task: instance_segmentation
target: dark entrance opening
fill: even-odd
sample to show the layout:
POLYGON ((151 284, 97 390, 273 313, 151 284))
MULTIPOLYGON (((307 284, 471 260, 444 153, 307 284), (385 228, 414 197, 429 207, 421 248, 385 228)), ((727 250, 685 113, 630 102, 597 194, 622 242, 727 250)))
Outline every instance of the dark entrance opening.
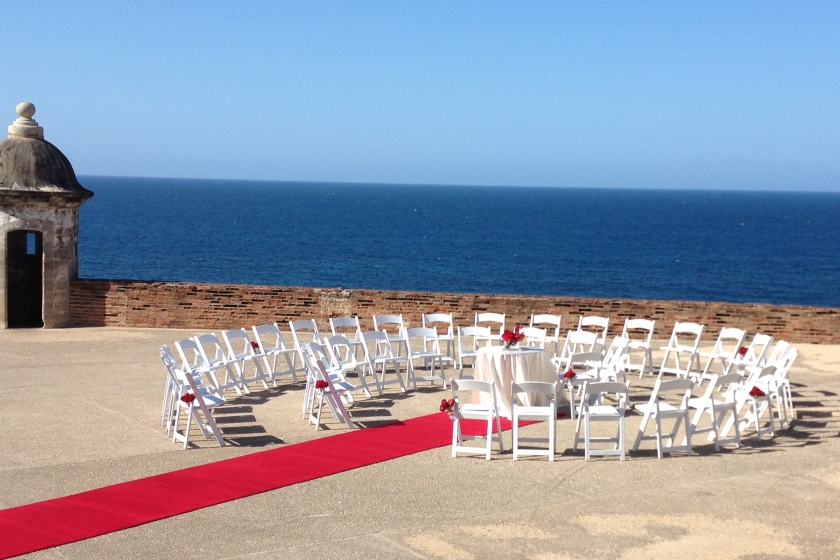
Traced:
POLYGON ((43 237, 41 232, 21 230, 8 232, 7 243, 7 292, 8 328, 36 328, 43 327, 42 309, 43 305, 43 237))

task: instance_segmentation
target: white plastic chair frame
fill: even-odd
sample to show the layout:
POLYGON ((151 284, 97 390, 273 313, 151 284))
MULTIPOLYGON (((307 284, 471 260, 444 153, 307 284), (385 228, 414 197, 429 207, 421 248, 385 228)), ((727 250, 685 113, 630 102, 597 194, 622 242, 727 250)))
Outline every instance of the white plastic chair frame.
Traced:
POLYGON ((546 329, 537 327, 525 327, 520 329, 520 333, 524 335, 523 346, 532 347, 537 347, 544 350, 547 337, 547 333, 546 329))
POLYGON ((566 369, 558 372, 558 380, 567 388, 569 395, 570 420, 574 421, 576 417, 576 411, 575 392, 583 393, 585 384, 591 382, 596 382, 601 380, 601 368, 603 355, 598 351, 592 351, 588 352, 579 352, 571 355, 567 361, 566 369), (564 375, 569 369, 576 373, 575 377, 571 378, 565 378, 564 375))
POLYGON ((369 366, 374 378, 377 388, 378 394, 382 395, 384 387, 391 384, 398 384, 402 393, 406 391, 401 372, 401 365, 405 364, 408 370, 407 358, 402 356, 396 356, 393 352, 386 333, 382 331, 369 331, 362 334, 364 345, 365 361, 369 366), (387 371, 389 366, 394 370, 394 379, 386 380, 387 371), (376 374, 377 365, 380 369, 378 378, 376 374))
POLYGON ((545 341, 553 344, 553 350, 552 357, 557 357, 560 350, 560 328, 562 319, 562 315, 542 314, 532 314, 529 324, 530 327, 536 327, 540 325, 550 325, 554 327, 553 332, 550 328, 546 329, 547 333, 545 341))
MULTIPOLYGON (((348 428, 355 429, 356 427, 351 418, 340 397, 344 389, 335 383, 331 375, 327 371, 322 360, 316 359, 314 353, 308 352, 306 357, 309 361, 309 366, 312 370, 311 376, 316 381, 325 381, 328 387, 322 389, 314 389, 314 382, 312 399, 318 401, 317 414, 314 410, 314 406, 310 407, 309 424, 315 423, 315 430, 318 431, 321 425, 321 418, 324 401, 326 402, 331 413, 338 422, 346 424, 348 428)), ((317 343, 309 343, 308 346, 317 343)))
POLYGON ((675 374, 679 378, 689 378, 693 372, 700 373, 699 352, 699 346, 704 326, 699 324, 684 322, 677 322, 674 327, 667 346, 660 348, 664 353, 659 371, 659 378, 665 373, 675 374), (689 345, 683 343, 686 338, 691 338, 689 345), (668 365, 669 359, 673 360, 673 366, 668 365), (681 357, 685 360, 683 364, 681 357))
POLYGON ((765 360, 765 357, 773 341, 773 337, 758 332, 753 338, 748 347, 745 356, 737 355, 729 361, 731 366, 742 372, 749 367, 765 367, 761 365, 765 360))
POLYGON ((707 362, 698 378, 701 385, 706 379, 710 379, 714 375, 725 375, 730 373, 732 361, 738 354, 738 351, 741 347, 746 336, 746 331, 735 328, 726 327, 722 328, 710 352, 699 352, 699 356, 707 358, 707 362), (719 371, 714 371, 713 366, 716 361, 719 362, 719 371))
MULTIPOLYGON (((346 375, 349 371, 355 373, 359 381, 359 389, 363 391, 368 398, 372 397, 367 382, 367 375, 373 375, 367 362, 357 360, 353 345, 347 338, 342 335, 336 335, 327 338, 322 346, 326 348, 330 360, 329 369, 335 371, 339 371, 344 379, 344 381, 349 383, 346 378, 346 375)), ((375 377, 373 377, 374 384, 375 386, 375 377)))
POLYGON ((740 374, 732 373, 719 376, 715 374, 709 375, 709 383, 703 396, 689 398, 689 407, 696 410, 692 422, 694 435, 709 432, 708 440, 714 441, 715 451, 720 451, 721 446, 734 443, 736 448, 740 446, 740 434, 739 423, 735 422, 735 437, 728 438, 722 435, 722 428, 728 415, 734 418, 737 417, 737 409, 736 396, 742 380, 740 374), (711 425, 704 428, 698 428, 699 423, 705 415, 708 415, 711 425))
POLYGON ((652 339, 654 333, 655 321, 646 319, 626 319, 621 336, 630 339, 629 347, 630 351, 627 356, 626 364, 625 368, 630 371, 639 371, 640 378, 647 372, 653 375, 653 362, 651 345, 652 339), (642 352, 642 358, 640 362, 636 363, 632 362, 632 354, 634 350, 642 352), (632 337, 633 332, 638 332, 640 331, 645 333, 642 339, 632 337))
MULTIPOLYGON (((407 343, 405 336, 405 325, 402 314, 396 315, 385 315, 373 316, 374 331, 385 332, 391 351, 396 356, 405 356, 407 353, 406 347, 407 343), (387 328, 383 328, 389 325, 394 325, 396 328, 396 334, 390 334, 387 328)), ((391 332, 395 331, 392 327, 391 332)))
POLYGON ((776 381, 776 366, 768 366, 763 368, 756 378, 752 379, 750 383, 742 388, 745 394, 745 403, 749 408, 744 418, 740 421, 742 429, 753 423, 757 440, 761 441, 763 435, 767 434, 771 437, 775 436, 774 415, 771 402, 776 401, 777 413, 781 417, 781 400, 776 381), (753 396, 748 393, 752 387, 757 387, 765 393, 761 396, 753 396), (761 427, 761 418, 765 412, 768 412, 768 421, 767 426, 761 427))
POLYGON ((292 363, 294 364, 295 372, 300 371, 306 373, 309 369, 305 351, 303 347, 304 343, 300 335, 306 332, 311 332, 311 342, 321 343, 321 336, 316 322, 311 319, 301 319, 294 321, 289 321, 290 330, 293 338, 294 347, 297 351, 297 357, 300 361, 300 367, 298 367, 296 361, 292 363))
POLYGON ((599 376, 602 381, 619 381, 623 383, 627 382, 626 376, 627 358, 630 348, 630 339, 622 336, 618 336, 613 339, 602 360, 601 369, 599 376))
POLYGON ((556 450, 556 422, 557 418, 556 401, 557 383, 537 382, 511 382, 512 420, 512 430, 513 460, 517 460, 520 455, 548 456, 549 461, 554 461, 556 450), (548 422, 548 438, 524 437, 519 437, 519 424, 521 420, 528 421, 548 422), (521 404, 519 398, 520 394, 541 394, 549 397, 549 404, 545 406, 526 406, 521 404), (521 448, 519 443, 545 443, 549 444, 547 449, 521 448))
POLYGON ((222 336, 228 349, 228 359, 233 365, 239 377, 242 386, 247 390, 249 384, 255 382, 261 382, 264 388, 268 389, 267 376, 260 362, 266 356, 256 353, 245 329, 241 328, 222 331, 222 336))
POLYGON ((591 456, 611 456, 618 455, 621 461, 625 460, 626 451, 625 438, 625 414, 629 391, 626 383, 612 381, 608 382, 589 382, 585 384, 581 402, 578 411, 575 436, 573 446, 573 452, 577 452, 578 445, 582 438, 584 443, 585 461, 589 461, 591 456), (591 437, 591 422, 615 422, 618 424, 616 437, 591 437), (617 406, 603 404, 604 397, 610 394, 617 395, 617 406), (613 443, 613 449, 592 449, 591 443, 613 443), (580 438, 580 430, 582 423, 584 427, 584 437, 580 438))
POLYGON ((559 357, 552 358, 552 362, 558 372, 562 373, 569 369, 571 357, 575 354, 583 352, 595 352, 602 353, 602 349, 597 349, 598 338, 597 334, 589 331, 578 331, 568 331, 565 340, 564 345, 559 357))
POLYGON ((659 376, 648 403, 635 405, 635 409, 644 414, 632 451, 637 451, 641 442, 645 440, 656 440, 657 456, 661 460, 663 453, 686 451, 687 457, 692 455, 691 442, 693 431, 688 403, 695 385, 690 379, 680 379, 664 380, 659 376), (676 407, 662 399, 662 394, 675 393, 682 395, 680 404, 676 407), (652 418, 656 421, 656 434, 648 436, 644 434, 648 421, 652 418), (680 426, 685 423, 685 437, 681 445, 673 445, 680 426), (674 419, 673 430, 663 435, 662 419, 674 419), (663 437, 668 439, 663 445, 663 437))
POLYGON ((495 383, 473 380, 460 380, 450 379, 450 386, 455 404, 453 414, 452 458, 456 457, 457 453, 476 454, 483 454, 487 460, 491 460, 491 454, 495 423, 495 434, 500 452, 504 451, 502 439, 500 418, 499 418, 495 383), (487 420, 487 431, 485 435, 464 435, 461 430, 461 423, 463 419, 478 420, 487 420), (490 398, 490 404, 475 404, 471 403, 461 404, 458 391, 469 391, 487 394, 490 398), (464 442, 470 440, 482 440, 486 442, 483 448, 465 445, 464 442))
POLYGON ((362 331, 358 315, 353 317, 342 317, 329 319, 332 336, 342 335, 347 339, 351 346, 355 357, 358 358, 359 351, 363 345, 362 336, 362 331))
POLYGON ((471 367, 475 368, 475 360, 479 347, 482 343, 486 346, 490 346, 490 340, 491 332, 489 327, 458 327, 458 359, 459 379, 464 379, 464 370, 466 366, 466 361, 472 359, 471 367))
POLYGON ((474 326, 489 326, 487 325, 480 325, 480 323, 490 323, 494 325, 498 325, 498 333, 493 333, 493 327, 490 327, 491 331, 489 339, 491 345, 497 342, 501 343, 501 337, 505 328, 505 314, 494 313, 490 312, 486 312, 482 313, 475 313, 475 319, 474 326))
POLYGON ((254 338, 258 345, 259 353, 263 355, 263 362, 265 371, 276 388, 277 378, 290 375, 294 383, 298 382, 294 363, 297 353, 296 349, 286 347, 278 323, 270 324, 256 325, 252 327, 254 338), (286 364, 286 370, 278 370, 278 362, 286 364))
POLYGON ((584 331, 595 332, 598 338, 596 345, 596 349, 600 349, 603 351, 606 347, 606 342, 609 325, 609 317, 593 316, 580 316, 578 324, 578 331, 584 331))
MULTIPOLYGON (((435 323, 439 323, 445 325, 445 332, 438 332, 437 338, 439 349, 445 356, 452 358, 453 364, 455 360, 455 355, 454 351, 455 345, 454 322, 451 314, 443 313, 431 313, 421 315, 422 326, 438 329, 435 323), (443 347, 445 344, 445 351, 443 347)), ((428 349, 424 344, 424 350, 428 349)))
POLYGON ((418 380, 427 381, 432 385, 436 381, 440 380, 445 390, 446 387, 444 362, 450 362, 454 365, 454 359, 450 358, 441 352, 440 345, 438 341, 436 329, 428 327, 417 327, 405 330, 407 346, 407 360, 408 368, 406 384, 411 383, 416 391, 418 380), (429 375, 418 375, 417 367, 414 362, 421 359, 425 365, 430 364, 429 375), (413 348, 412 341, 416 342, 417 349, 413 348), (435 373, 436 363, 438 368, 438 374, 435 373))
POLYGON ((234 389, 238 395, 243 395, 243 390, 239 388, 241 384, 232 363, 228 359, 220 340, 213 332, 195 336, 191 339, 182 340, 175 343, 179 353, 186 363, 195 371, 203 373, 206 367, 209 376, 217 389, 223 392, 230 388, 234 389), (194 353, 193 359, 189 360, 185 354, 189 351, 194 353), (219 382, 219 372, 224 372, 224 382, 219 382), (196 352, 200 357, 195 356, 196 352))

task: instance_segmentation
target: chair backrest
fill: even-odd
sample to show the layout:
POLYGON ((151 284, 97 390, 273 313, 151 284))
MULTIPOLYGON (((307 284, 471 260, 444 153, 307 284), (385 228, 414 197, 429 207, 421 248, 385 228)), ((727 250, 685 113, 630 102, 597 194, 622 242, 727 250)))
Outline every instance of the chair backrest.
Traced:
POLYGON ((361 328, 358 316, 354 317, 345 317, 331 318, 329 319, 332 335, 334 336, 342 334, 344 333, 338 331, 343 328, 345 333, 350 329, 352 332, 352 336, 348 338, 346 334, 344 338, 353 339, 360 339, 361 328))
POLYGON ((594 397, 601 395, 612 394, 620 395, 619 403, 620 409, 624 408, 629 391, 628 385, 625 383, 610 381, 597 382, 587 383, 584 389, 582 403, 594 402, 594 397))
POLYGON ((408 339, 418 338, 423 339, 428 338, 433 339, 437 339, 437 332, 436 328, 430 327, 414 327, 405 331, 407 340, 408 339))
POLYGON ((520 329, 520 333, 524 335, 525 337, 524 341, 526 346, 544 348, 547 336, 546 329, 535 327, 525 327, 520 329))
POLYGON ((543 382, 532 381, 528 382, 511 382, 511 401, 521 403, 518 397, 519 394, 526 393, 538 393, 548 396, 552 399, 556 399, 557 389, 557 382, 543 382))
POLYGON ((326 339, 323 346, 325 346, 329 356, 331 367, 339 367, 343 364, 356 364, 357 362, 353 348, 348 339, 342 335, 334 335, 326 339))
POLYGON ((385 332, 377 330, 362 332, 362 339, 364 352, 366 361, 370 362, 374 359, 379 358, 389 358, 394 356, 392 347, 385 332))
POLYGON ((666 380, 661 377, 656 381, 653 391, 651 395, 650 404, 654 406, 660 400, 665 400, 662 395, 667 396, 671 393, 681 394, 682 395, 678 409, 683 410, 687 409, 691 394, 695 387, 695 383, 690 379, 672 379, 666 380))
POLYGON ((268 324, 256 325, 251 328, 261 353, 264 353, 269 350, 286 350, 287 348, 284 341, 279 327, 276 322, 272 324, 268 324))
POLYGON ((606 346, 606 340, 609 323, 609 318, 597 316, 582 316, 579 318, 578 331, 584 331, 589 330, 596 333, 598 336, 598 341, 604 346, 606 346))
POLYGON ((773 337, 762 333, 757 333, 752 340, 744 357, 744 361, 752 365, 761 365, 773 341, 773 337))
POLYGON ((479 323, 492 323, 499 326, 499 334, 501 334, 504 329, 505 323, 505 314, 485 312, 486 313, 476 313, 474 326, 480 326, 479 323))
POLYGON ((463 379, 451 379, 450 381, 453 398, 457 398, 456 392, 461 391, 470 391, 481 392, 493 395, 495 402, 495 385, 491 382, 463 379))
POLYGON ((193 368, 209 368, 210 366, 204 353, 194 339, 183 339, 175 342, 176 349, 182 361, 181 370, 185 366, 189 366, 193 368))
POLYGON ((765 358, 760 365, 774 365, 778 366, 787 352, 789 351, 791 347, 789 343, 783 340, 778 340, 775 345, 772 352, 765 355, 765 358))
POLYGON ((561 315, 543 314, 532 314, 529 325, 531 328, 541 324, 551 325, 554 326, 553 334, 547 336, 553 340, 559 339, 561 321, 562 319, 561 315))
POLYGON ((444 313, 432 313, 428 314, 423 314, 421 318, 423 327, 429 327, 433 323, 441 323, 446 325, 446 332, 443 334, 448 337, 452 337, 454 333, 454 325, 452 315, 444 313))
POLYGON ((593 351, 598 341, 598 335, 593 332, 581 330, 569 331, 567 334, 567 338, 568 344, 572 353, 584 351, 593 351))
POLYGON ((697 352, 704 327, 703 325, 687 322, 677 322, 674 326, 668 345, 670 347, 690 348, 693 352, 697 352))
POLYGON ((642 339, 638 339, 644 342, 649 346, 652 340, 654 331, 655 321, 646 319, 626 319, 621 336, 633 340, 632 333, 631 331, 642 331, 645 333, 642 339))
POLYGON ((206 333, 192 337, 205 359, 208 363, 223 361, 227 360, 227 354, 215 333, 206 333))
POLYGON ((290 328, 294 342, 295 348, 299 348, 303 345, 299 334, 306 331, 312 331, 312 342, 321 342, 321 337, 317 325, 314 320, 306 319, 300 319, 302 320, 289 321, 290 328))
POLYGON ((458 345, 460 353, 467 352, 474 352, 478 350, 478 341, 485 340, 485 345, 489 344, 489 338, 491 335, 491 331, 489 327, 481 327, 472 326, 468 327, 458 327, 458 345))
POLYGON ((379 331, 381 326, 391 324, 397 324, 401 330, 405 327, 402 314, 399 315, 387 315, 373 316, 374 329, 379 331))
POLYGON ((255 354, 251 342, 244 328, 238 329, 226 330, 222 332, 222 336, 228 349, 230 359, 242 358, 246 356, 252 356, 255 354))
POLYGON ((779 371, 781 376, 785 377, 789 375, 789 371, 793 363, 796 359, 798 355, 798 352, 795 347, 791 346, 787 352, 783 356, 781 360, 775 366, 779 371))
POLYGON ((317 368, 317 362, 320 361, 325 364, 329 364, 330 360, 327 352, 321 344, 317 342, 312 342, 304 344, 305 353, 308 359, 308 363, 310 374, 315 374, 315 368, 317 368))
POLYGON ((603 356, 599 351, 589 351, 587 352, 578 352, 571 355, 568 361, 567 367, 574 370, 576 366, 584 368, 584 373, 589 373, 594 370, 596 378, 598 376, 602 364, 603 356))
POLYGON ((712 350, 712 354, 734 357, 741 346, 746 335, 746 331, 737 328, 725 327, 721 330, 712 350), (727 345, 732 348, 727 349, 727 345))
POLYGON ((626 337, 615 337, 612 341, 603 358, 603 366, 612 369, 617 370, 624 364, 626 355, 630 348, 630 339, 626 337))

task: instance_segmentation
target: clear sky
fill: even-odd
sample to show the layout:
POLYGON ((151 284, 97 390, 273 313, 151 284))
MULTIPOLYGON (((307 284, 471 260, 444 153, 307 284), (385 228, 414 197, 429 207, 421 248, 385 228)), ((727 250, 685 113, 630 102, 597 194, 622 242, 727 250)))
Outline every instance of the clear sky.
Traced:
POLYGON ((604 187, 823 190, 840 191, 840 2, 761 1, 699 2, 521 2, 417 1, 255 2, 5 2, 0 3, 0 119, 3 128, 12 122, 17 101, 32 100, 45 135, 71 159, 77 174, 316 181, 604 187))

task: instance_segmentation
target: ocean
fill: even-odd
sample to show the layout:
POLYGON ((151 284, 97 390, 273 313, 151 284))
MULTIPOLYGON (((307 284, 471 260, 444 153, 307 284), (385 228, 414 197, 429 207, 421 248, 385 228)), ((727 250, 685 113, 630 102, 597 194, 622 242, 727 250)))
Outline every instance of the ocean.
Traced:
POLYGON ((80 182, 96 194, 80 208, 79 273, 82 278, 155 280, 351 288, 737 302, 758 302, 839 307, 840 299, 840 193, 748 191, 647 190, 360 184, 174 179, 79 176, 80 182))

